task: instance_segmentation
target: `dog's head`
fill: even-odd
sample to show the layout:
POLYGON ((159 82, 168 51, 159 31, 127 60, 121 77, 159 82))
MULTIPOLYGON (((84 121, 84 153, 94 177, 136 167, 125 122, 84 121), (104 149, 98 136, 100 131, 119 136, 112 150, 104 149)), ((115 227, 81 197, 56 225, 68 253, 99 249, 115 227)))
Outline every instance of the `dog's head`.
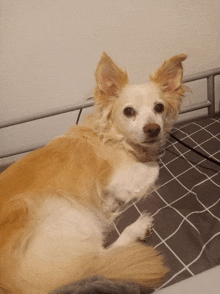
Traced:
POLYGON ((129 141, 144 147, 149 147, 164 139, 164 135, 169 131, 174 121, 178 116, 180 105, 185 89, 182 83, 183 70, 182 63, 188 55, 183 54, 177 55, 165 61, 159 69, 155 73, 150 76, 150 82, 142 85, 130 85, 127 73, 118 67, 106 53, 103 54, 97 67, 96 74, 96 79, 97 85, 95 91, 95 100, 99 111, 102 115, 103 119, 102 123, 108 122, 114 127, 116 131, 124 136, 129 141))

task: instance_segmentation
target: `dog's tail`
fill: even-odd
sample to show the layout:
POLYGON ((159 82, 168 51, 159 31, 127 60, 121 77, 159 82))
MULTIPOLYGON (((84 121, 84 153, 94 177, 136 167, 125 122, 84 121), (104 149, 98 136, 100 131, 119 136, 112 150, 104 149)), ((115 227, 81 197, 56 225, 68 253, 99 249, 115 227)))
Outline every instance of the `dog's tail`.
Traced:
POLYGON ((118 281, 130 281, 141 285, 147 288, 152 288, 158 286, 162 281, 169 269, 164 265, 163 258, 153 247, 149 247, 141 243, 137 242, 130 245, 125 246, 117 247, 113 249, 107 249, 105 253, 100 258, 99 262, 97 262, 95 266, 96 268, 95 272, 99 275, 101 275, 111 280, 118 281))

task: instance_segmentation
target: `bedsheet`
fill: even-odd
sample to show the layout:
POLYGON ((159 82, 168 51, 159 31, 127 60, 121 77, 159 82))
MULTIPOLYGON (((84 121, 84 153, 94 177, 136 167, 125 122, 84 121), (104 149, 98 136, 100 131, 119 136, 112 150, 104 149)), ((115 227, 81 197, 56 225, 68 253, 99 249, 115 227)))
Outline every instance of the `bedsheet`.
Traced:
MULTIPOLYGON (((165 150, 165 154, 160 160, 160 174, 156 189, 150 193, 148 197, 140 201, 131 203, 119 218, 115 222, 111 235, 109 243, 116 239, 126 226, 134 222, 140 215, 145 210, 154 217, 155 223, 152 235, 145 240, 146 244, 151 245, 158 249, 165 257, 166 262, 170 269, 165 281, 161 288, 170 285, 216 266, 220 264, 220 167, 189 150, 173 139, 169 138, 165 150)), ((208 156, 211 156, 220 162, 220 118, 214 119, 207 119, 186 124, 186 125, 173 129, 172 133, 178 138, 208 156)))

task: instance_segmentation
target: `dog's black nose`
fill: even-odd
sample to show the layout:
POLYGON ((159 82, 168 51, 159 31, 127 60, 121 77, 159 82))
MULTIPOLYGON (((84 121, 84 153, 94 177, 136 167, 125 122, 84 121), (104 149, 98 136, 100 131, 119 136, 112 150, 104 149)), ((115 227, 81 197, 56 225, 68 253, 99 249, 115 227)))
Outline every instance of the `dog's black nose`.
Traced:
POLYGON ((161 129, 159 125, 155 123, 150 123, 146 125, 145 125, 143 129, 144 133, 145 133, 149 136, 147 137, 153 138, 157 137, 160 132, 161 129))

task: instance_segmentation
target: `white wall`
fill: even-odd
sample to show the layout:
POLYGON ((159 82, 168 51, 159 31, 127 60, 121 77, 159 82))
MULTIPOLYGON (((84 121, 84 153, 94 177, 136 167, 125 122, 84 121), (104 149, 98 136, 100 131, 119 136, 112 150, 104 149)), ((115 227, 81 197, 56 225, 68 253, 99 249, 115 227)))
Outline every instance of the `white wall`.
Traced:
MULTIPOLYGON (((91 95, 95 83, 94 72, 102 52, 105 51, 123 68, 127 67, 131 82, 140 83, 147 81, 149 73, 155 70, 166 59, 176 54, 187 53, 189 57, 184 63, 185 75, 204 70, 220 67, 220 9, 219 0, 165 0, 70 0, 1 0, 1 65, 0 122, 13 118, 82 101, 91 95)), ((43 143, 64 132, 75 118, 74 114, 69 114, 15 127, 11 127, 0 131, 0 153, 36 143, 43 143)), ((205 88, 204 83, 200 82, 192 86, 194 94, 188 95, 187 103, 199 101, 205 97, 205 88)))

